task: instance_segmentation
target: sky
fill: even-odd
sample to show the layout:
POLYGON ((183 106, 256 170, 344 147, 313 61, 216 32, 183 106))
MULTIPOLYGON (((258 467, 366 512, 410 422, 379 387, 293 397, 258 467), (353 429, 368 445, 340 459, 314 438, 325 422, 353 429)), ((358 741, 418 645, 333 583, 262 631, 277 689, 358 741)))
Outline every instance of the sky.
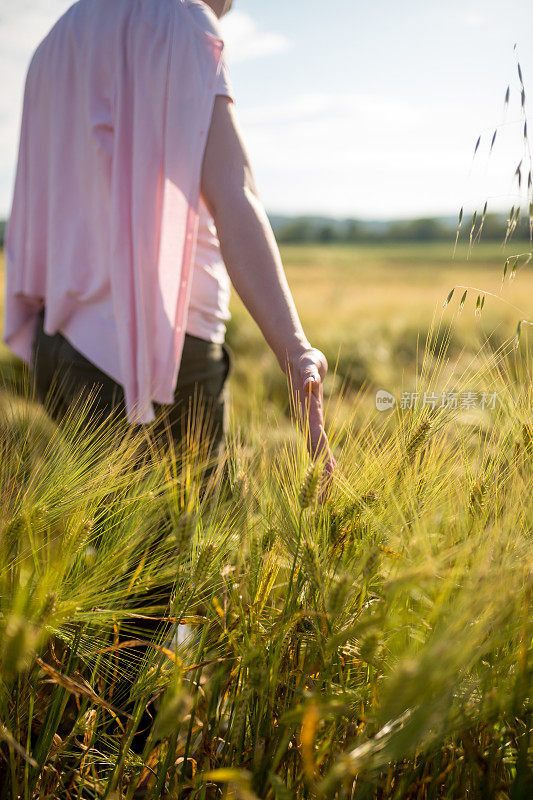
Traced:
MULTIPOLYGON (((489 210, 506 210, 521 199, 514 173, 521 158, 526 165, 529 157, 523 138, 524 121, 516 60, 520 59, 526 94, 526 112, 533 133, 533 5, 529 0, 263 0, 234 0, 234 9, 223 21, 226 56, 235 94, 236 110, 264 204, 271 213, 306 214, 377 219, 456 214, 461 206, 474 210, 488 201, 489 210), (509 106, 503 107, 507 85, 511 88, 509 106), (492 152, 489 147, 496 127, 498 131, 492 152), (474 159, 475 143, 481 134, 481 142, 474 159)), ((32 51, 70 2, 63 0, 0 0, 0 216, 7 217, 11 203, 24 79, 32 51)))

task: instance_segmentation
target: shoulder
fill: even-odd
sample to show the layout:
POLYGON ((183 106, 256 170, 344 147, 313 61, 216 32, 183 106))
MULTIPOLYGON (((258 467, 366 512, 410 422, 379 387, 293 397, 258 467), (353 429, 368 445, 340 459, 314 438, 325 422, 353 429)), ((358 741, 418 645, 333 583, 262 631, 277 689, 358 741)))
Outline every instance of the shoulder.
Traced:
POLYGON ((181 5, 188 15, 193 25, 203 34, 217 39, 222 40, 222 36, 219 21, 213 11, 206 3, 201 0, 181 0, 181 5))
POLYGON ((43 38, 38 44, 32 54, 26 73, 26 88, 31 81, 38 79, 51 54, 57 47, 59 41, 64 52, 66 41, 70 46, 70 41, 68 35, 72 27, 72 23, 76 16, 80 2, 77 2, 68 8, 55 22, 43 38))

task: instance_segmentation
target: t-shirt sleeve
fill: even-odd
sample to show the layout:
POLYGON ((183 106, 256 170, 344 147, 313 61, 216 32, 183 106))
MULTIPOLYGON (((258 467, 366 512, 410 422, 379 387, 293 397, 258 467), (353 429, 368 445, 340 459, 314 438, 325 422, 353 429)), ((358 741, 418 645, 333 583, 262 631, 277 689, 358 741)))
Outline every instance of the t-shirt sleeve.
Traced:
POLYGON ((227 65, 223 58, 217 81, 215 91, 215 95, 223 95, 229 97, 234 103, 234 95, 227 65))
MULTIPOLYGON (((214 37, 223 42, 223 36, 218 19, 212 10, 206 3, 199 0, 184 0, 184 4, 178 4, 179 9, 184 9, 190 14, 195 25, 199 27, 206 36, 214 37)), ((223 51, 222 56, 222 61, 215 87, 215 94, 227 96, 234 102, 234 95, 223 51)))

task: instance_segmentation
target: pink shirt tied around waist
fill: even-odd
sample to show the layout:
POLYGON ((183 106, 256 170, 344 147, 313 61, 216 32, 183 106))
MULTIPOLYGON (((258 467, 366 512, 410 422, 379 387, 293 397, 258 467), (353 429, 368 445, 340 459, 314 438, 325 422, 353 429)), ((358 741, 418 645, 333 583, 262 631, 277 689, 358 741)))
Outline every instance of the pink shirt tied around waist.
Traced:
POLYGON ((201 167, 214 102, 224 70, 223 47, 216 17, 204 3, 192 0, 81 0, 62 16, 33 55, 26 81, 18 163, 12 209, 6 232, 6 290, 3 340, 21 358, 31 364, 33 338, 39 309, 45 304, 45 332, 52 335, 60 329, 85 355, 123 386, 129 422, 147 424, 155 418, 152 402, 172 404, 184 342, 198 232, 201 167))

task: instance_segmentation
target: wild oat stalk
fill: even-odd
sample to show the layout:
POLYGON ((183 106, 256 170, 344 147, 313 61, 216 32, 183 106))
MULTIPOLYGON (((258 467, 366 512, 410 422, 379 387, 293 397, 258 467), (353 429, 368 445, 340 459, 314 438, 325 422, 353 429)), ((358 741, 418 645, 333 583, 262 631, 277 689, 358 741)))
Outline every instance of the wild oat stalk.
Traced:
MULTIPOLYGON (((508 215, 503 242, 504 248, 516 232, 522 212, 521 202, 527 209, 530 242, 533 240, 533 158, 528 134, 526 94, 521 63, 517 59, 517 72, 519 80, 520 105, 523 145, 523 153, 514 172, 513 178, 516 182, 521 196, 520 202, 512 205, 508 215), (526 173, 528 180, 523 180, 526 173)), ((506 278, 510 281, 514 279, 519 268, 525 267, 532 259, 533 253, 527 252, 508 256, 503 267, 502 286, 503 290, 506 278)), ((463 309, 468 291, 478 292, 475 309, 476 315, 481 315, 487 296, 500 297, 489 292, 475 289, 469 286, 454 286, 443 303, 445 308, 450 302, 456 288, 464 289, 459 308, 459 312, 463 309)), ((480 241, 486 218, 489 201, 485 201, 477 231, 478 211, 474 210, 469 232, 468 256, 470 256, 473 245, 480 241)), ((519 347, 523 327, 533 324, 526 311, 518 309, 524 316, 518 322, 514 339, 515 347, 519 347)), ((463 222, 464 206, 460 209, 453 253, 455 257, 463 222)), ((511 86, 507 86, 505 94, 503 111, 507 111, 511 96, 511 86)), ((490 141, 489 158, 492 153, 496 142, 498 128, 495 128, 490 141)), ((473 158, 475 159, 482 143, 482 135, 476 139, 473 158)), ((513 48, 517 53, 517 44, 513 48)))

